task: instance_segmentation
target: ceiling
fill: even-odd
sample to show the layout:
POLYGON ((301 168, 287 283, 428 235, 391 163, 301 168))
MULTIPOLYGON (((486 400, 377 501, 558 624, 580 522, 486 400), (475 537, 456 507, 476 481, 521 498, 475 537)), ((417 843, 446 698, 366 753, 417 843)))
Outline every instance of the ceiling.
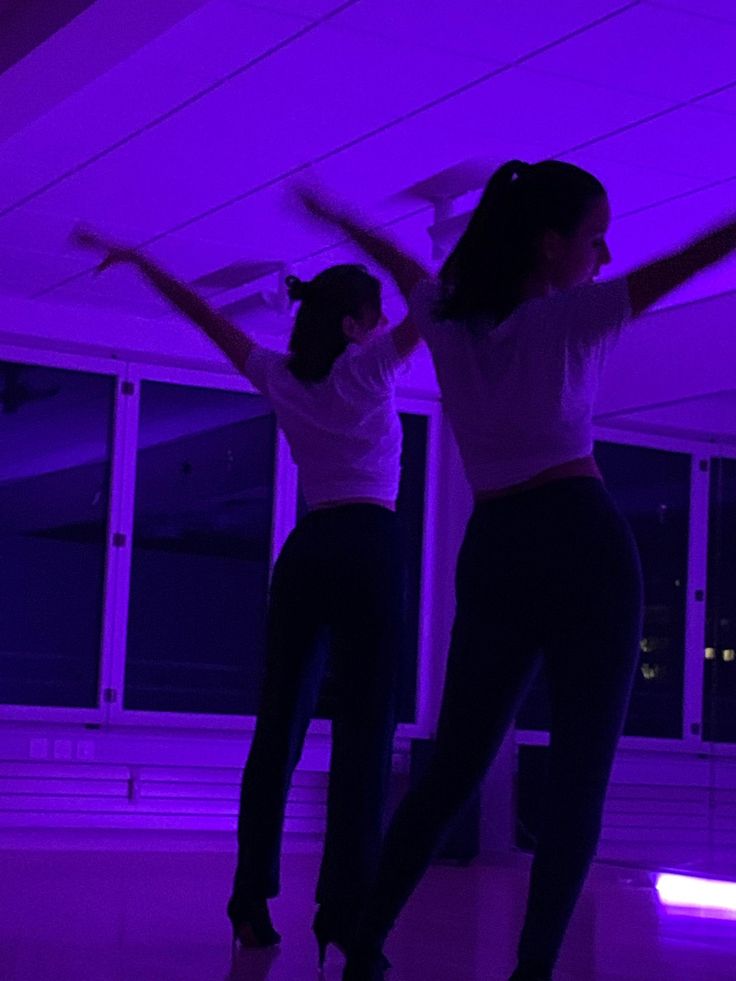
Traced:
MULTIPOLYGON (((561 157, 589 167, 607 183, 615 213, 610 238, 615 272, 667 248, 734 209, 736 172, 736 4, 733 0, 452 0, 156 0, 99 0, 90 4, 26 4, 35 31, 24 30, 15 8, 16 49, 0 59, 0 103, 0 294, 158 317, 163 309, 146 287, 124 268, 95 279, 90 256, 70 247, 68 233, 79 219, 143 247, 186 279, 194 280, 236 262, 283 263, 304 275, 346 254, 333 232, 306 222, 285 193, 292 178, 308 172, 383 224, 416 253, 429 259, 434 196, 472 202, 472 193, 497 164, 510 157, 561 157)), ((681 292, 677 301, 736 290, 736 264, 727 263, 681 292)), ((232 299, 233 289, 218 287, 224 304, 232 299)))

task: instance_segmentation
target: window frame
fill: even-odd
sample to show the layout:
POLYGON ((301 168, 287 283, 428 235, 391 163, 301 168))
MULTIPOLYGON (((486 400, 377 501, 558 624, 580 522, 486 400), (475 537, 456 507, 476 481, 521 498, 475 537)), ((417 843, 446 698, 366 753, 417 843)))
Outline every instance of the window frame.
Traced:
POLYGON ((113 547, 112 540, 121 504, 121 488, 122 460, 119 453, 120 443, 118 435, 125 414, 121 404, 121 388, 126 372, 126 365, 112 358, 4 344, 0 344, 0 360, 18 362, 25 365, 109 376, 115 383, 111 417, 109 469, 110 477, 110 489, 107 514, 106 547, 104 562, 97 706, 93 708, 0 704, 0 722, 28 722, 77 723, 95 727, 104 724, 107 714, 106 692, 108 688, 108 680, 105 668, 110 661, 114 640, 113 612, 116 581, 118 577, 118 549, 113 547))
MULTIPOLYGON (((0 359, 36 366, 107 375, 116 382, 111 425, 110 479, 104 580, 98 704, 96 708, 0 705, 0 722, 85 724, 94 727, 155 730, 252 731, 256 717, 124 710, 121 700, 125 650, 124 639, 129 594, 136 455, 141 383, 146 380, 258 394, 248 381, 216 364, 194 367, 127 354, 124 358, 88 352, 84 345, 66 345, 63 350, 34 338, 27 343, 0 343, 0 359), (116 532, 126 536, 123 548, 112 544, 116 532), (134 395, 124 393, 125 382, 134 384, 134 395)), ((704 753, 736 759, 736 745, 702 739, 703 660, 707 590, 706 578, 711 459, 718 457, 736 460, 736 446, 704 439, 683 438, 650 430, 596 425, 595 439, 691 455, 688 580, 685 620, 685 650, 682 735, 680 739, 622 736, 619 746, 621 750, 681 754, 704 753), (703 601, 695 599, 698 590, 703 590, 703 601)), ((397 408, 402 412, 425 415, 428 421, 420 598, 420 623, 416 722, 399 726, 398 738, 427 738, 433 731, 445 659, 442 609, 449 600, 438 587, 437 557, 441 552, 437 517, 442 513, 438 497, 439 471, 447 459, 441 435, 444 423, 437 395, 398 389, 397 408)), ((277 430, 275 453, 275 490, 272 515, 271 565, 296 519, 296 471, 281 430, 277 430)), ((516 730, 516 744, 540 745, 550 742, 547 731, 516 730)), ((329 732, 329 721, 316 720, 308 732, 320 739, 329 732)))
MULTIPOLYGON (((639 429, 618 428, 610 426, 594 426, 594 440, 686 454, 691 457, 690 478, 690 507, 688 527, 688 582, 685 611, 682 732, 679 738, 662 738, 650 736, 620 736, 619 750, 686 754, 712 752, 714 747, 728 747, 728 744, 712 744, 702 739, 702 702, 704 678, 703 665, 705 628, 707 551, 710 461, 714 454, 712 441, 678 437, 639 429), (707 460, 708 469, 702 472, 700 463, 707 460), (703 601, 695 599, 697 591, 702 591, 703 601)), ((516 745, 549 745, 549 732, 545 730, 516 729, 516 745)), ((732 752, 723 755, 736 756, 736 743, 732 752)))
MULTIPOLYGON (((158 712, 126 709, 123 704, 128 611, 129 605, 141 388, 145 381, 252 394, 259 394, 249 381, 236 373, 215 368, 185 366, 150 360, 119 359, 72 351, 63 352, 36 346, 0 344, 0 359, 36 366, 109 375, 115 383, 111 428, 110 465, 110 497, 108 507, 97 708, 0 705, 0 722, 80 724, 107 729, 250 732, 256 724, 254 715, 223 716, 211 713, 158 712)), ((431 731, 436 675, 426 661, 432 656, 434 576, 431 563, 435 548, 439 454, 440 411, 437 398, 397 394, 398 411, 427 417, 427 438, 424 492, 424 528, 422 541, 416 706, 415 722, 398 726, 398 739, 426 737, 431 731)), ((277 429, 269 572, 296 519, 297 472, 281 429, 277 429)), ((330 734, 329 720, 315 720, 310 726, 308 735, 320 738, 330 734)))

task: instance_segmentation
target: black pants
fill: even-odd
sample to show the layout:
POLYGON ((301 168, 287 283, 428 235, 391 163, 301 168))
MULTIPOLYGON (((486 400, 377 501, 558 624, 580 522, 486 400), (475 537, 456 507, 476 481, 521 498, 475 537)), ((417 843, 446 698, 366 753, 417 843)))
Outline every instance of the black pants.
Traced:
POLYGON ((360 944, 381 943, 426 868, 446 826, 478 786, 501 743, 542 656, 545 663, 552 705, 549 787, 545 820, 533 863, 527 912, 519 949, 519 961, 542 974, 550 973, 598 842, 605 791, 625 715, 638 654, 641 620, 641 573, 631 532, 601 483, 593 478, 574 478, 475 506, 460 553, 456 581, 457 605, 435 751, 425 776, 403 801, 389 829, 376 884, 371 892, 358 935, 360 944))
POLYGON ((262 699, 253 742, 243 777, 238 830, 239 857, 228 915, 237 924, 247 901, 278 895, 282 829, 290 780, 303 748, 306 729, 313 713, 325 667, 324 646, 317 643, 327 628, 336 691, 325 844, 316 900, 345 921, 355 913, 375 875, 379 854, 395 723, 396 680, 403 636, 404 571, 397 516, 383 507, 360 504, 313 511, 301 520, 288 538, 275 565, 270 588, 267 663, 262 699))

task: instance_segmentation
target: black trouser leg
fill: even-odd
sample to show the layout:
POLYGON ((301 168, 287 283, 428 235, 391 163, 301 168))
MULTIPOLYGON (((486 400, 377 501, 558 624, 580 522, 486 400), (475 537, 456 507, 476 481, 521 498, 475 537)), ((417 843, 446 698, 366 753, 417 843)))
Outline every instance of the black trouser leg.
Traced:
POLYGON ((358 946, 381 945, 395 919, 428 866, 451 821, 474 793, 502 742, 524 692, 536 668, 538 657, 535 641, 515 599, 515 588, 479 559, 478 548, 483 542, 472 519, 459 558, 457 577, 457 610, 448 657, 445 686, 434 752, 424 775, 401 803, 387 833, 379 873, 362 918, 357 939, 358 946))
POLYGON ((305 735, 315 704, 324 667, 316 642, 321 619, 312 581, 302 574, 299 536, 287 542, 274 568, 269 601, 267 663, 260 709, 253 741, 243 776, 238 827, 238 861, 233 892, 228 909, 231 920, 238 921, 238 908, 249 900, 272 897, 278 894, 282 827, 291 778, 302 751, 305 735))
POLYGON ((371 891, 358 933, 357 947, 380 944, 423 873, 446 825, 476 788, 501 743, 534 666, 536 649, 543 646, 551 684, 554 713, 551 749, 551 776, 547 820, 535 858, 527 916, 520 946, 521 962, 541 976, 550 972, 598 839, 603 798, 626 708, 638 647, 641 607, 640 571, 630 532, 600 483, 585 477, 477 507, 471 519, 459 558, 457 578, 457 612, 449 656, 446 685, 434 756, 423 779, 402 803, 388 834, 375 887, 371 891))
POLYGON ((615 512, 601 513, 592 546, 586 550, 583 535, 576 561, 555 578, 546 619, 545 660, 552 705, 547 797, 544 818, 532 868, 527 912, 519 947, 520 963, 533 965, 541 977, 550 974, 598 844, 607 785, 625 715, 637 660, 641 633, 641 591, 638 558, 628 529, 615 512))
POLYGON ((243 779, 238 830, 239 854, 233 895, 227 911, 233 921, 248 900, 272 897, 278 893, 281 834, 290 781, 301 753, 325 669, 317 640, 322 628, 329 627, 337 685, 325 850, 318 889, 318 901, 353 915, 375 870, 392 746, 396 672, 403 620, 403 568, 396 515, 381 507, 359 505, 308 514, 290 536, 274 568, 269 604, 267 669, 260 713, 243 779))
POLYGON ((325 847, 317 890, 317 901, 343 924, 351 923, 375 875, 382 841, 384 811, 390 775, 395 720, 396 680, 403 636, 403 570, 396 549, 390 548, 373 557, 376 562, 345 586, 334 631, 333 658, 337 688, 336 710, 332 723, 332 748, 325 847))

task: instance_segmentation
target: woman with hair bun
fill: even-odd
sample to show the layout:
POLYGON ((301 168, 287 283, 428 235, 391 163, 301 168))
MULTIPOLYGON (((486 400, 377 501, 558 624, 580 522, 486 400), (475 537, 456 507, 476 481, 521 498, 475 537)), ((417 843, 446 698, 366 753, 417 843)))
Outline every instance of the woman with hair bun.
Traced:
MULTIPOLYGON (((235 941, 246 947, 268 947, 281 941, 271 922, 267 900, 279 893, 281 839, 287 795, 324 674, 319 636, 328 629, 336 685, 325 843, 317 891, 318 909, 313 926, 322 964, 328 943, 344 948, 377 863, 392 752, 397 677, 404 618, 404 564, 395 508, 399 485, 402 430, 394 399, 397 371, 418 344, 418 332, 408 318, 386 333, 379 281, 361 265, 332 265, 305 283, 293 275, 286 280, 289 297, 299 305, 286 355, 263 347, 138 251, 114 244, 88 231, 77 231, 77 244, 107 253, 100 269, 119 262, 132 263, 165 298, 213 339, 234 365, 272 404, 297 465, 308 511, 289 535, 274 566, 269 594, 266 673, 256 728, 243 777, 238 829, 239 854, 228 911, 235 941)), ((405 297, 427 273, 408 259, 395 277, 405 297)), ((361 239, 360 229, 344 214, 345 228, 361 239)))
MULTIPOLYGON (((736 220, 704 235, 689 245, 611 282, 594 282, 601 268, 611 260, 605 239, 611 214, 605 190, 596 177, 568 163, 550 160, 531 165, 512 160, 494 172, 465 231, 435 280, 420 283, 411 297, 410 312, 432 354, 443 402, 475 501, 457 563, 455 615, 434 753, 425 774, 400 805, 389 827, 377 876, 349 949, 344 981, 377 981, 385 972, 381 948, 395 920, 424 873, 445 829, 478 787, 501 744, 540 660, 544 662, 552 709, 548 785, 543 826, 534 857, 527 908, 512 981, 550 980, 567 926, 597 846, 605 794, 638 657, 642 604, 639 559, 630 529, 605 488, 593 456, 592 413, 599 376, 610 349, 627 323, 689 278, 736 250, 736 220)), ((404 261, 394 254, 385 268, 404 261)), ((374 234, 375 255, 383 246, 374 234)))

